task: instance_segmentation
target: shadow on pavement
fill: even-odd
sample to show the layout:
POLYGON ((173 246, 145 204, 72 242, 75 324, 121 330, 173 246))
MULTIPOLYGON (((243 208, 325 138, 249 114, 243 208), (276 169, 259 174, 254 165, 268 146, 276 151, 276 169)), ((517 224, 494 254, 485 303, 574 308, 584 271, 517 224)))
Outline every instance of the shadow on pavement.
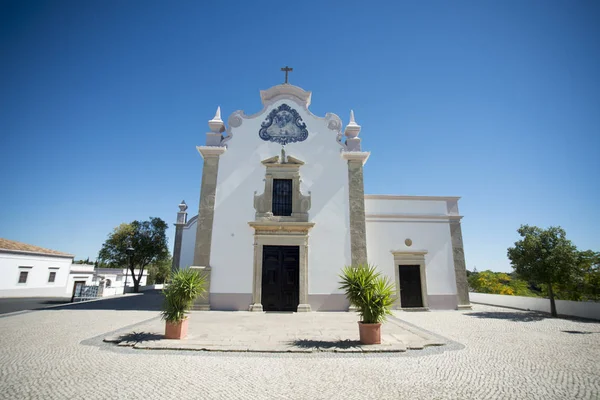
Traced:
POLYGON ((464 315, 473 317, 478 318, 484 318, 495 319, 508 320, 518 322, 530 322, 539 321, 547 318, 551 318, 551 316, 540 313, 534 312, 473 312, 469 313, 465 313, 464 315))
MULTIPOLYGON (((485 318, 507 320, 518 322, 533 322, 553 318, 549 313, 531 311, 513 312, 491 312, 482 311, 480 312, 474 312, 466 313, 463 315, 479 318, 485 318)), ((567 316, 559 314, 558 318, 571 321, 585 323, 591 323, 598 324, 600 321, 592 319, 582 318, 571 316, 567 316)))
POLYGON ((154 340, 160 340, 164 339, 164 335, 160 334, 145 332, 131 332, 118 337, 118 341, 121 342, 137 343, 140 342, 154 340))
POLYGON ((70 302, 70 298, 55 298, 33 297, 29 297, 27 298, 0 298, 0 315, 10 313, 23 311, 38 310, 54 305, 61 304, 67 304, 70 302))
POLYGON ((130 296, 129 295, 98 300, 73 303, 69 305, 54 307, 47 310, 125 310, 148 311, 161 311, 161 307, 163 300, 163 294, 158 290, 153 291, 143 292, 142 294, 130 296))
POLYGON ((315 349, 319 348, 326 349, 337 348, 346 349, 356 347, 361 345, 360 341, 352 340, 339 340, 335 341, 317 340, 300 339, 289 342, 291 345, 296 346, 300 348, 311 349, 315 349))

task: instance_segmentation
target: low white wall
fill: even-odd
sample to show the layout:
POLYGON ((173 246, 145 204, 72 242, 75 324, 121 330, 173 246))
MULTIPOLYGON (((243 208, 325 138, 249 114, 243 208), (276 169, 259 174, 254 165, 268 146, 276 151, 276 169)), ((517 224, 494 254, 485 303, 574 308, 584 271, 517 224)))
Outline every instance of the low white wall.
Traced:
POLYGON ((165 284, 154 284, 152 285, 140 286, 139 291, 142 292, 152 290, 158 290, 163 289, 164 285, 165 284))
POLYGON ((123 294, 123 288, 122 286, 120 287, 116 287, 104 288, 103 291, 102 297, 107 297, 112 296, 119 295, 123 294))
MULTIPOLYGON (((471 303, 478 303, 512 308, 550 313, 550 299, 503 295, 478 293, 471 292, 469 295, 471 303)), ((557 314, 567 316, 572 316, 591 319, 600 319, 600 303, 594 302, 581 302, 560 300, 556 300, 557 314)))

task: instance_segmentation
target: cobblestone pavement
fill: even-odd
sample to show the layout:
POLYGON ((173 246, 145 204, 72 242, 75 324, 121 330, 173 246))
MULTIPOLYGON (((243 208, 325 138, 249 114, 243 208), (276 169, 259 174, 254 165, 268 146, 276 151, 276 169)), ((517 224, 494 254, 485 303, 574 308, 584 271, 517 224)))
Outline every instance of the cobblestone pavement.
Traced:
POLYGON ((537 314, 477 305, 472 312, 445 312, 397 313, 400 319, 446 338, 450 345, 415 351, 374 355, 325 353, 295 354, 219 353, 137 350, 103 343, 102 339, 111 332, 155 318, 158 313, 154 310, 103 309, 99 305, 87 310, 81 305, 74 309, 68 307, 30 312, 0 318, 0 398, 7 399, 165 399, 178 398, 201 399, 353 399, 566 399, 581 398, 598 399, 600 395, 600 323, 553 319, 537 314))

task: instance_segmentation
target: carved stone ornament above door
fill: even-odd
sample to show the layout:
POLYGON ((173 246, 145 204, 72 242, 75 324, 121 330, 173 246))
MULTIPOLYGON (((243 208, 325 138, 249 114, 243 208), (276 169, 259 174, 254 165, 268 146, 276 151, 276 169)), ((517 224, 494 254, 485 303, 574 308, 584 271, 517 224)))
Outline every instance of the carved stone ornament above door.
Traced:
POLYGON ((286 104, 282 104, 270 112, 266 119, 261 125, 259 133, 260 138, 264 140, 278 143, 284 145, 291 143, 304 141, 308 136, 308 131, 305 124, 297 111, 286 104))

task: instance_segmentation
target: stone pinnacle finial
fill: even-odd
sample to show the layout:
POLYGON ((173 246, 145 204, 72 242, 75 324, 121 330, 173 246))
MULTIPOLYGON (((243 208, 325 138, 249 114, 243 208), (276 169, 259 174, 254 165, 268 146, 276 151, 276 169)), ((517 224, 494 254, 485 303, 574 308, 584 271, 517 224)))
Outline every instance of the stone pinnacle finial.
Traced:
POLYGON ((180 212, 184 212, 186 211, 188 207, 184 200, 182 200, 182 201, 179 205, 180 212))
POLYGON ((209 120, 208 124, 210 129, 212 133, 220 133, 224 131, 225 127, 223 122, 221 118, 221 113, 220 106, 219 106, 213 119, 209 120))
POLYGON ((350 115, 350 121, 348 125, 346 126, 345 131, 345 136, 348 138, 357 138, 358 134, 360 133, 361 127, 361 126, 356 123, 354 114, 353 110, 351 110, 350 115))

